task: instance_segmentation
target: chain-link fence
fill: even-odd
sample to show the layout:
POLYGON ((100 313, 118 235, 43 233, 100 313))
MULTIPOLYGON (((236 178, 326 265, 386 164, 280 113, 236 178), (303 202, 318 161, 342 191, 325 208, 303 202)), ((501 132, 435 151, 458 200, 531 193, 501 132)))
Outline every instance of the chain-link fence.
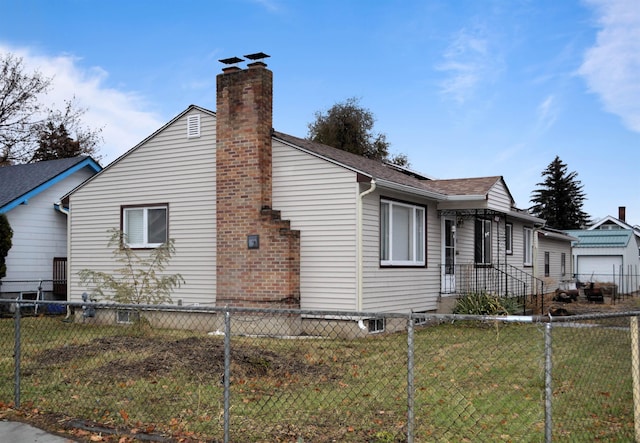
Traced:
POLYGON ((601 272, 575 273, 574 277, 579 286, 583 287, 586 293, 592 293, 594 297, 610 296, 614 299, 623 298, 632 294, 637 293, 640 289, 640 274, 637 266, 630 265, 626 266, 612 266, 611 272, 601 272))
MULTIPOLYGON (((104 432, 144 434, 149 439, 192 437, 207 441, 254 442, 360 442, 597 441, 634 441, 634 393, 640 392, 638 372, 637 313, 560 317, 490 317, 232 309, 193 307, 161 307, 70 303, 67 315, 33 314, 31 304, 0 320, 0 402, 38 410, 39 414, 54 414, 59 425, 93 427, 104 432)), ((42 308, 53 302, 41 302, 42 308)))

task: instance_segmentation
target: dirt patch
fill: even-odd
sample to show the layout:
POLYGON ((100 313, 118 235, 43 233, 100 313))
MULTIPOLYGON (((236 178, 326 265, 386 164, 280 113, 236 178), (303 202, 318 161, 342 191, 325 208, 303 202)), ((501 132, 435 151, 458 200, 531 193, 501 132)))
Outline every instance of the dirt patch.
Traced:
POLYGON ((599 303, 595 302, 590 302, 583 296, 578 297, 578 300, 569 303, 553 301, 549 303, 545 313, 549 312, 553 315, 554 312, 562 312, 562 315, 581 315, 620 312, 635 311, 640 310, 640 301, 637 297, 631 296, 615 299, 605 295, 603 302, 599 303))
MULTIPOLYGON (((178 370, 187 377, 197 377, 200 381, 223 380, 224 366, 224 343, 219 339, 208 337, 192 337, 168 341, 164 338, 137 336, 112 336, 95 339, 87 344, 65 346, 45 351, 38 356, 37 360, 39 368, 68 365, 78 358, 105 356, 105 364, 92 370, 87 376, 94 380, 125 380, 157 377, 166 375, 178 370), (119 356, 114 358, 106 358, 109 354, 119 356)), ((234 377, 247 378, 265 377, 274 374, 290 373, 308 376, 327 375, 328 367, 316 364, 311 365, 300 359, 300 355, 293 352, 281 352, 277 353, 255 346, 233 344, 231 355, 231 371, 234 377)))
MULTIPOLYGON (((151 335, 121 335, 96 338, 87 343, 66 345, 41 352, 30 366, 28 375, 46 374, 52 368, 75 368, 64 383, 75 383, 81 379, 107 385, 124 385, 136 380, 144 380, 154 383, 164 377, 195 381, 200 384, 222 384, 224 380, 224 342, 220 337, 198 336, 176 339, 151 335)), ((249 342, 236 341, 231 345, 231 383, 245 393, 240 395, 259 396, 262 385, 285 376, 302 383, 314 381, 336 379, 339 375, 327 364, 306 358, 297 346, 284 346, 276 352, 262 348, 259 341, 249 342)), ((178 442, 190 443, 200 440, 178 428, 162 429, 172 435, 163 434, 153 426, 149 429, 137 425, 132 429, 124 427, 116 428, 113 421, 107 417, 104 424, 54 413, 45 412, 27 404, 19 410, 12 410, 7 404, 0 408, 0 418, 27 422, 57 434, 80 441, 127 442, 141 441, 178 442)))

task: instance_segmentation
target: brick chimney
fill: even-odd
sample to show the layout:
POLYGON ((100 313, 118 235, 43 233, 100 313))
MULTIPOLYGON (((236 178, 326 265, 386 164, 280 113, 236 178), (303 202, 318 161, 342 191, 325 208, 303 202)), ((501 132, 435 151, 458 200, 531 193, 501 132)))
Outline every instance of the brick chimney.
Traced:
POLYGON ((618 211, 618 219, 621 221, 626 223, 626 207, 624 206, 619 206, 618 211))
POLYGON ((280 212, 272 209, 272 73, 262 61, 249 63, 248 68, 230 67, 217 76, 216 155, 217 292, 216 297, 219 306, 268 307, 299 307, 300 288, 299 277, 300 255, 299 231, 291 230, 289 221, 280 220, 280 212))

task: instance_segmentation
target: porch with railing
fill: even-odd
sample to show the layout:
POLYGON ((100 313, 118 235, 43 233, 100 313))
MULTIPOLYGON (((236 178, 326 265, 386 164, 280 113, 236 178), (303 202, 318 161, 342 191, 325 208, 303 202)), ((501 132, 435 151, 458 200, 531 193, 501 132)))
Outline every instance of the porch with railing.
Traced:
MULTIPOLYGON (((496 295, 505 298, 515 298, 525 314, 543 302, 544 282, 540 279, 522 269, 508 264, 493 265, 460 264, 448 265, 442 264, 441 269, 441 294, 455 295, 461 297, 468 294, 484 292, 496 295)), ((545 308, 540 305, 540 312, 545 308)))

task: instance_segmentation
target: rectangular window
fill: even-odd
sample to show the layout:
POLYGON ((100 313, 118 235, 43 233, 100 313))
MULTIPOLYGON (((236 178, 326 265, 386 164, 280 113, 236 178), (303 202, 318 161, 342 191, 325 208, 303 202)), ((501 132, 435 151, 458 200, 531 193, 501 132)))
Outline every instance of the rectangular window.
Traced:
POLYGON ((513 242, 513 225, 510 223, 506 223, 505 228, 505 253, 511 255, 513 252, 512 246, 513 242))
POLYGON ((492 243, 491 236, 491 220, 483 219, 475 219, 475 251, 474 255, 476 264, 491 264, 491 247, 492 243))
POLYGON ((524 245, 524 249, 523 254, 524 252, 523 261, 525 266, 533 266, 533 231, 531 228, 525 227, 523 233, 524 237, 523 241, 524 245))
POLYGON ((167 205, 156 205, 147 207, 124 207, 122 210, 122 229, 124 233, 127 246, 134 248, 154 248, 159 246, 168 241, 168 209, 167 205))
POLYGON ((381 200, 380 213, 380 255, 381 265, 388 266, 424 266, 425 262, 425 208, 409 204, 386 200, 381 200))
POLYGON ((385 328, 385 319, 383 318, 376 318, 372 319, 368 319, 368 331, 371 333, 377 333, 384 332, 385 328))
POLYGON ((564 276, 566 275, 566 253, 561 253, 561 275, 564 276))
POLYGON ((550 253, 547 251, 545 251, 544 256, 544 273, 545 277, 549 277, 550 273, 550 253))
POLYGON ((140 320, 139 313, 140 312, 136 312, 127 310, 116 310, 116 323, 123 324, 131 324, 136 322, 140 320))

